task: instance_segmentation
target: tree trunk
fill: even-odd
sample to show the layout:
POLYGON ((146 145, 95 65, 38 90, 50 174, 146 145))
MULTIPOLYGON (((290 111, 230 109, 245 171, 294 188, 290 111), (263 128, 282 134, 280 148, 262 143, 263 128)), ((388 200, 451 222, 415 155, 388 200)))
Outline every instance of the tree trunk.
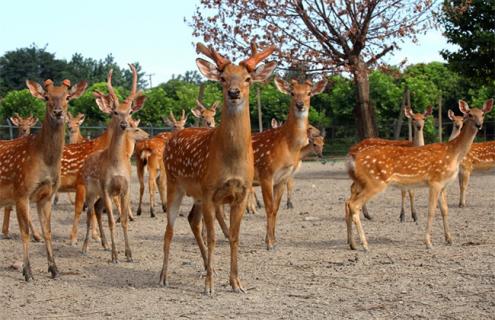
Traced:
POLYGON ((369 86, 368 69, 364 61, 359 57, 352 57, 349 59, 352 69, 354 78, 354 82, 356 86, 356 104, 354 112, 356 117, 356 123, 359 137, 362 139, 377 136, 377 131, 374 110, 369 100, 369 86))

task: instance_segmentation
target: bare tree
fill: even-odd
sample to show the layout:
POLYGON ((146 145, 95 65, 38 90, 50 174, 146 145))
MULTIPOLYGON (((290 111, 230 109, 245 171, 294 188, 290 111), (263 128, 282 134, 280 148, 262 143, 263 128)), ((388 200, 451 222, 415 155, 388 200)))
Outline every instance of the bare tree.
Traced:
POLYGON ((283 70, 305 70, 309 73, 340 72, 345 71, 352 75, 357 89, 357 103, 355 110, 358 132, 361 137, 371 137, 377 134, 373 108, 369 101, 369 84, 368 77, 369 69, 384 56, 398 47, 400 42, 407 38, 415 40, 418 33, 433 26, 432 9, 437 7, 438 0, 364 0, 360 1, 342 0, 202 0, 190 22, 194 29, 193 35, 217 47, 222 47, 224 52, 245 53, 246 44, 253 38, 260 42, 272 43, 278 46, 283 70))

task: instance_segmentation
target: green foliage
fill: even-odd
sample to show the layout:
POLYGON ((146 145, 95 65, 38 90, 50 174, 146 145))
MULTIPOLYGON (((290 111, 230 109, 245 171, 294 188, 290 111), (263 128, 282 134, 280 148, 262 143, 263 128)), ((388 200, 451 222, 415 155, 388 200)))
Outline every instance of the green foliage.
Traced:
POLYGON ((356 99, 355 88, 352 80, 339 75, 329 77, 329 82, 330 92, 322 94, 314 98, 320 101, 326 106, 327 114, 330 117, 332 124, 343 124, 354 123, 353 114, 354 107, 356 103, 356 99))
POLYGON ((5 121, 6 118, 12 116, 15 112, 24 117, 25 117, 31 114, 39 118, 40 122, 44 117, 45 109, 45 103, 41 100, 32 96, 28 89, 21 90, 14 90, 9 92, 0 102, 0 117, 5 121))
POLYGON ((394 122, 397 118, 400 110, 403 94, 403 90, 400 85, 398 80, 393 78, 392 76, 378 71, 373 71, 370 75, 369 79, 370 83, 370 99, 375 109, 375 113, 380 134, 380 136, 388 136, 392 131, 391 129, 394 122))

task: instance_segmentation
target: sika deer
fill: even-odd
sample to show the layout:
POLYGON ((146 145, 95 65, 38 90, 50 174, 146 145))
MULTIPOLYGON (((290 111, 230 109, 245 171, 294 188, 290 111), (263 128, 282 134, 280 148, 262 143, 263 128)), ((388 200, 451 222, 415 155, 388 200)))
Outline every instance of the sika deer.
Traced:
MULTIPOLYGON (((405 116, 411 119, 412 121, 414 133, 414 139, 412 143, 406 140, 390 140, 375 138, 371 138, 365 139, 351 147, 349 151, 349 155, 353 155, 365 149, 383 145, 410 147, 409 146, 424 146, 424 131, 423 131, 426 118, 432 114, 432 108, 430 105, 424 113, 414 113, 410 107, 406 107, 404 110, 405 116)), ((406 190, 409 194, 410 199, 411 215, 415 223, 417 220, 417 214, 414 205, 414 190, 410 189, 401 189, 401 204, 400 221, 405 222, 405 208, 406 190)), ((370 221, 372 219, 368 212, 366 204, 364 204, 362 208, 364 216, 370 221)))
MULTIPOLYGON (((466 191, 472 171, 475 170, 477 171, 488 170, 495 168, 495 141, 486 141, 488 142, 473 143, 467 155, 466 155, 461 163, 459 173, 459 180, 460 194, 459 207, 464 208, 466 205, 466 191)), ((451 110, 449 110, 449 117, 454 123, 454 127, 450 139, 454 139, 459 133, 459 131, 462 127, 462 123, 463 117, 455 116, 451 110)), ((485 101, 485 105, 493 105, 493 99, 485 101)))
POLYGON ((482 126, 484 117, 493 107, 493 101, 485 103, 483 110, 468 107, 467 103, 461 100, 459 104, 460 110, 466 114, 463 127, 458 137, 446 143, 436 143, 420 147, 406 147, 378 146, 366 149, 351 156, 348 166, 348 172, 353 181, 351 196, 345 203, 347 234, 347 240, 352 250, 356 248, 352 234, 352 221, 356 226, 364 249, 368 250, 368 244, 360 220, 359 213, 363 204, 375 195, 383 191, 390 185, 397 185, 404 187, 427 185, 429 190, 428 218, 425 236, 425 242, 428 248, 432 248, 431 233, 432 224, 438 202, 440 198, 440 209, 443 220, 445 239, 448 244, 452 243, 448 222, 448 209, 446 197, 446 188, 457 176, 460 163, 468 152, 477 133, 482 126))
MULTIPOLYGON (((166 209, 166 184, 165 169, 163 163, 163 152, 166 144, 172 134, 171 132, 162 132, 151 138, 136 143, 136 166, 138 178, 140 186, 140 191, 139 202, 137 211, 137 215, 140 216, 142 212, 141 208, 144 191, 144 172, 146 167, 148 167, 148 183, 150 202, 150 214, 153 219, 155 217, 154 208, 154 199, 156 191, 158 188, 162 204, 162 208, 165 213, 166 209), (156 183, 158 177, 158 187, 156 183)), ((185 126, 187 119, 183 110, 180 120, 176 120, 172 112, 170 112, 169 118, 164 120, 165 123, 170 123, 172 126, 174 131, 182 130, 185 126)))
POLYGON ((197 118, 199 119, 201 123, 200 126, 203 127, 210 128, 214 128, 216 124, 215 125, 215 121, 216 109, 219 103, 220 102, 216 102, 211 105, 210 108, 205 107, 199 100, 196 100, 197 107, 192 109, 191 108, 191 113, 197 118))
MULTIPOLYGON (((18 127, 18 137, 24 137, 29 135, 32 127, 38 122, 38 118, 34 117, 31 115, 26 118, 22 118, 19 114, 16 113, 11 117, 9 119, 12 124, 18 127)), ((6 206, 4 210, 4 216, 2 230, 2 237, 5 239, 10 239, 9 230, 10 217, 12 209, 12 206, 6 206)), ((37 231, 32 222, 31 216, 29 214, 28 219, 29 223, 29 227, 33 235, 34 240, 37 242, 41 241, 41 238, 38 231, 37 231)))
POLYGON ((85 115, 79 112, 77 116, 72 116, 70 112, 67 113, 68 117, 68 130, 70 135, 69 138, 69 144, 79 143, 84 142, 88 140, 81 135, 80 131, 80 127, 84 121, 85 119, 85 115))
POLYGON ((174 225, 182 199, 186 194, 194 198, 196 210, 191 210, 188 219, 201 253, 207 273, 205 281, 205 292, 212 295, 214 290, 213 277, 213 254, 215 246, 215 231, 214 226, 215 214, 223 204, 230 203, 230 227, 229 238, 231 253, 230 284, 234 292, 246 292, 239 280, 237 259, 241 219, 246 207, 246 196, 252 184, 254 163, 251 141, 251 130, 249 106, 249 88, 252 83, 266 80, 274 70, 276 63, 272 62, 256 67, 260 62, 268 57, 276 48, 271 46, 259 53, 254 42, 251 46, 252 55, 238 65, 234 65, 212 48, 208 48, 201 44, 197 44, 197 50, 215 62, 214 64, 198 57, 196 62, 201 73, 210 80, 220 82, 223 88, 224 100, 220 126, 212 129, 198 128, 188 128, 178 132, 167 143, 164 154, 164 159, 167 175, 167 225, 164 240, 164 257, 160 280, 160 285, 167 285, 168 281, 167 275, 169 252, 174 230, 174 225), (201 235, 201 224, 202 216, 207 229, 207 251, 201 235))
POLYGON ((23 274, 26 282, 33 278, 29 258, 29 206, 31 201, 36 203, 40 222, 47 252, 48 270, 53 278, 57 278, 59 274, 53 255, 51 235, 51 199, 57 189, 59 181, 62 152, 64 144, 64 124, 69 101, 82 95, 87 86, 87 81, 82 81, 72 87, 69 80, 64 80, 62 86, 55 86, 52 80, 45 80, 44 87, 29 79, 26 83, 32 95, 46 102, 46 113, 40 131, 36 134, 9 141, 1 141, 0 146, 0 206, 16 206, 16 212, 23 245, 23 274))

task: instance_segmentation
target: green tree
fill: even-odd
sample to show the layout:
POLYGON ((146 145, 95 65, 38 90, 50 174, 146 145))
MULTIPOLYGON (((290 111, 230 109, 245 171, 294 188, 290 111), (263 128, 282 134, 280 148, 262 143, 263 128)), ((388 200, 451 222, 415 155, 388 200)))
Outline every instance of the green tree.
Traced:
POLYGON ((25 117, 31 114, 37 117, 41 120, 43 119, 45 112, 45 105, 43 101, 32 96, 28 89, 21 90, 13 90, 6 94, 6 95, 0 102, 0 115, 4 123, 6 118, 12 116, 15 112, 22 116, 25 117))

